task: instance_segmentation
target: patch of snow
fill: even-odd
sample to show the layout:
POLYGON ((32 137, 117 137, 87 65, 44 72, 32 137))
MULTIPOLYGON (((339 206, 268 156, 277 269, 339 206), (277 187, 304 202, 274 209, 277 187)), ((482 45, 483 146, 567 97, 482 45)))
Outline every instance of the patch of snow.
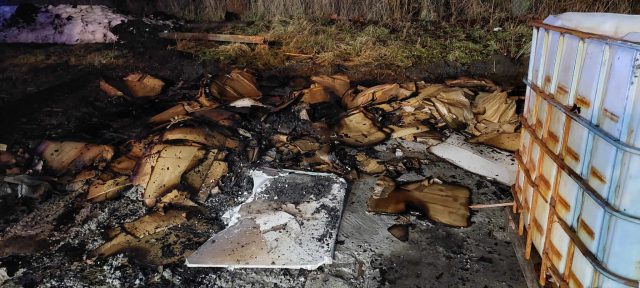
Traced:
POLYGON ((0 42, 9 43, 49 43, 70 44, 93 43, 108 43, 115 42, 118 38, 109 30, 119 24, 127 21, 126 17, 113 11, 105 6, 95 5, 60 5, 54 6, 50 5, 41 9, 36 16, 34 24, 26 25, 18 25, 11 27, 6 27, 7 21, 16 10, 16 6, 0 6, 0 23, 3 27, 0 31, 0 42))

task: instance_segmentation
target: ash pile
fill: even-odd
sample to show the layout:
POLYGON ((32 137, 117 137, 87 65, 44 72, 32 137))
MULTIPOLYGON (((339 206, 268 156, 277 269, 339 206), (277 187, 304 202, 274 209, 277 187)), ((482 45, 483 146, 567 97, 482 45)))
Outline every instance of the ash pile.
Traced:
MULTIPOLYGON (((160 111, 122 128, 126 139, 107 143, 50 139, 22 147, 1 147, 0 207, 4 210, 0 224, 0 262, 9 263, 0 273, 0 282, 17 286, 45 282, 50 286, 71 286, 89 283, 113 285, 184 285, 187 273, 209 273, 196 267, 316 268, 330 262, 345 199, 350 184, 363 177, 375 177, 375 184, 362 211, 390 214, 417 213, 435 222, 454 227, 469 227, 471 196, 468 188, 434 178, 414 177, 428 162, 425 155, 430 151, 445 158, 459 154, 455 147, 480 143, 513 152, 518 148, 518 98, 488 80, 462 78, 439 84, 419 82, 386 84, 368 87, 352 83, 343 75, 294 78, 286 86, 272 86, 267 82, 258 82, 250 71, 236 69, 225 75, 206 75, 192 83, 181 82, 170 85, 147 73, 133 73, 118 79, 101 79, 96 85, 96 93, 101 93, 116 105, 135 105, 149 107, 148 111, 160 111), (256 198, 256 171, 273 171, 266 174, 303 173, 306 184, 289 177, 278 189, 262 189, 270 195, 256 198), (285 259, 301 254, 284 253, 293 246, 303 250, 312 245, 327 245, 296 263, 277 260, 263 251, 279 250, 285 259), (225 233, 249 242, 224 245, 214 237, 225 233), (297 193, 313 190, 313 186, 323 187, 312 197, 301 198, 297 193), (245 231, 261 240, 254 243, 247 240, 245 231), (278 248, 268 243, 285 243, 284 238, 291 242, 278 248), (276 202, 275 191, 286 191, 276 202), (230 219, 230 211, 236 211, 235 220, 230 219), (307 230, 319 232, 309 237, 307 230), (453 137, 463 144, 452 144, 453 137)), ((408 223, 390 227, 388 233, 406 242, 408 223)), ((500 166, 510 160, 482 157, 481 161, 500 166)), ((304 278, 306 271, 297 274, 283 278, 304 278)), ((452 163, 465 167, 466 163, 452 159, 452 163)))

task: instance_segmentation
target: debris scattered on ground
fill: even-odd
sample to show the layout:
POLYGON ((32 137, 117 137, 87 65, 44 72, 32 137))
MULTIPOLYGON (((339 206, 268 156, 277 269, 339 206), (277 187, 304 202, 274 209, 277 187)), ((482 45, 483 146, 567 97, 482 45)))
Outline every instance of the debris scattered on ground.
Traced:
POLYGON ((382 173, 386 171, 386 169, 382 163, 379 160, 368 157, 365 153, 361 152, 356 154, 356 160, 358 165, 358 169, 363 172, 367 174, 378 174, 382 173))
POLYGON ((470 144, 465 141, 465 137, 459 134, 453 134, 444 142, 430 148, 430 152, 456 165, 474 173, 490 178, 494 179, 501 183, 512 186, 515 182, 516 163, 512 154, 488 147, 470 144))
POLYGON ((166 206, 189 207, 198 207, 198 204, 189 199, 189 193, 185 191, 172 190, 173 191, 161 197, 160 203, 158 205, 159 211, 164 211, 166 206))
POLYGON ((508 151, 515 152, 519 147, 520 133, 502 133, 492 132, 494 133, 483 134, 468 140, 471 143, 481 143, 508 151))
POLYGON ((350 146, 361 147, 369 146, 380 143, 388 138, 389 134, 380 129, 371 118, 372 116, 363 110, 356 110, 342 119, 338 125, 336 130, 338 138, 340 141, 350 146))
POLYGON ((0 177, 0 195, 14 194, 19 197, 25 197, 38 198, 42 197, 47 190, 49 190, 54 179, 50 179, 46 177, 40 177, 27 175, 21 174, 23 175, 7 176, 0 177))
POLYGON ((445 81, 445 84, 449 86, 456 87, 466 88, 477 89, 481 91, 493 92, 500 89, 496 84, 492 81, 488 79, 475 79, 467 77, 461 77, 457 79, 453 79, 445 81))
POLYGON ((163 145, 154 145, 149 154, 144 156, 139 164, 133 177, 133 184, 141 188, 143 192, 143 198, 148 206, 153 206, 158 198, 170 191, 178 185, 184 172, 196 163, 203 153, 197 146, 175 146, 163 145))
POLYGON ((210 195, 214 193, 220 181, 228 172, 228 166, 226 162, 222 161, 225 157, 226 153, 215 150, 211 150, 204 156, 204 160, 185 175, 185 181, 191 188, 198 192, 197 199, 200 202, 204 202, 210 195))
POLYGON ((393 180, 385 177, 379 181, 380 188, 369 198, 368 205, 368 211, 382 213, 402 213, 407 211, 411 208, 417 209, 435 221, 445 224, 458 227, 466 227, 469 225, 470 211, 468 206, 470 201, 470 194, 468 188, 458 186, 439 183, 432 183, 428 180, 396 186, 393 180))
POLYGON ((331 263, 346 191, 346 181, 331 174, 315 173, 286 170, 275 170, 265 168, 251 172, 254 184, 251 195, 246 202, 226 212, 224 216, 229 222, 226 229, 218 233, 187 258, 187 265, 191 267, 263 268, 294 268, 315 269, 322 265, 331 263))
MULTIPOLYGON (((156 96, 161 93, 164 86, 164 82, 150 75, 142 73, 132 73, 127 76, 123 79, 126 86, 132 96, 137 97, 151 97, 156 96)), ((115 94, 117 95, 117 91, 115 94)))
POLYGON ((329 76, 325 75, 315 76, 311 77, 311 80, 316 83, 321 87, 323 87, 334 93, 337 97, 343 97, 347 91, 351 88, 350 85, 350 80, 344 75, 337 75, 329 76))
MULTIPOLYGON (((144 103, 146 118, 130 126, 122 125, 122 140, 88 142, 43 140, 35 151, 6 147, 0 153, 0 167, 6 172, 0 183, 0 193, 24 196, 35 199, 52 199, 48 209, 42 224, 36 225, 37 213, 0 231, 0 247, 7 247, 2 255, 22 255, 69 242, 64 235, 81 229, 87 247, 80 252, 87 261, 104 261, 122 254, 134 256, 137 261, 159 265, 179 263, 185 259, 191 267, 268 267, 314 269, 331 261, 347 183, 374 174, 378 179, 376 190, 368 198, 368 210, 375 213, 408 215, 415 212, 447 226, 466 227, 470 224, 470 190, 451 182, 444 183, 425 172, 430 163, 428 151, 475 173, 509 184, 515 174, 509 153, 466 142, 467 135, 475 141, 511 150, 517 130, 514 99, 490 82, 470 79, 446 84, 412 83, 391 83, 368 87, 356 85, 343 75, 313 77, 303 85, 276 87, 266 85, 246 70, 236 69, 219 75, 205 75, 197 81, 172 85, 143 71, 95 81, 95 88, 112 97, 133 105, 144 103), (23 246, 13 242, 33 235, 24 231, 31 224, 39 236, 23 246), (248 171, 255 169, 253 191, 248 171)), ((411 221, 396 221, 381 228, 391 240, 408 241, 411 221)))
POLYGON ((166 251, 160 251, 159 246, 161 247, 163 243, 154 243, 162 240, 155 238, 171 227, 179 225, 187 221, 186 213, 178 210, 171 210, 163 213, 155 212, 144 216, 132 222, 124 223, 121 228, 116 228, 111 239, 100 246, 93 251, 94 255, 105 257, 126 251, 133 251, 138 250, 146 256, 144 257, 156 258, 150 262, 158 262, 159 265, 176 260, 170 258, 181 258, 183 255, 176 255, 173 257, 167 257, 163 255, 166 251))
POLYGON ((38 148, 38 151, 44 160, 45 165, 54 173, 59 175, 67 171, 78 172, 82 169, 89 166, 95 166, 102 169, 111 159, 114 155, 114 151, 113 147, 106 145, 89 144, 80 142, 67 142, 43 141, 38 148))
POLYGON ((213 79, 211 86, 209 86, 209 90, 214 97, 226 102, 231 102, 243 99, 243 98, 256 99, 260 98, 262 94, 257 88, 257 83, 253 75, 250 74, 246 71, 238 69, 234 69, 231 73, 213 79))
POLYGON ((112 199, 118 196, 120 192, 126 188, 131 185, 128 177, 122 176, 109 180, 105 181, 98 179, 91 184, 87 194, 87 201, 97 202, 112 199))
POLYGON ((387 229, 394 237, 403 242, 407 242, 409 239, 409 225, 405 224, 394 224, 387 229))
POLYGON ((124 93, 119 90, 110 84, 108 83, 103 79, 102 78, 99 82, 99 86, 101 90, 109 96, 113 97, 117 97, 124 96, 124 93))
POLYGON ((362 86, 362 91, 355 93, 352 89, 351 93, 345 94, 342 98, 342 103, 346 109, 350 109, 358 107, 362 107, 368 105, 384 103, 393 100, 400 100, 408 97, 412 92, 402 88, 397 84, 384 84, 368 88, 362 86))

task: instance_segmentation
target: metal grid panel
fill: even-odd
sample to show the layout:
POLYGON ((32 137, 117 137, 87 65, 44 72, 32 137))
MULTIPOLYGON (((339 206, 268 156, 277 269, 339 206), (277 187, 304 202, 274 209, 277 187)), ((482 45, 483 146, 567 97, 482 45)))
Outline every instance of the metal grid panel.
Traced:
POLYGON ((513 210, 521 213, 519 231, 521 235, 527 230, 525 256, 529 258, 532 246, 537 248, 543 259, 543 267, 539 282, 544 283, 548 272, 564 287, 639 286, 640 273, 634 265, 640 258, 640 209, 628 203, 640 199, 640 193, 633 191, 634 183, 640 184, 640 160, 639 134, 634 130, 640 123, 640 109, 637 102, 640 55, 640 45, 602 36, 536 23, 533 30, 529 76, 524 81, 528 85, 520 148, 516 156, 519 168, 513 191, 516 204, 513 210))

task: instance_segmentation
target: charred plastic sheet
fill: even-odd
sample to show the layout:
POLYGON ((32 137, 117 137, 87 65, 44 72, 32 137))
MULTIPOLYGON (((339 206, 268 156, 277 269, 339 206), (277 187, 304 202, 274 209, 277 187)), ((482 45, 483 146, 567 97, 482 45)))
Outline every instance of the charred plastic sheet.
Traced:
POLYGON ((270 268, 315 269, 322 265, 331 263, 346 190, 346 181, 332 174, 263 168, 251 172, 254 184, 251 196, 246 202, 226 212, 223 217, 228 221, 228 227, 215 235, 185 260, 188 267, 262 268, 270 268))

